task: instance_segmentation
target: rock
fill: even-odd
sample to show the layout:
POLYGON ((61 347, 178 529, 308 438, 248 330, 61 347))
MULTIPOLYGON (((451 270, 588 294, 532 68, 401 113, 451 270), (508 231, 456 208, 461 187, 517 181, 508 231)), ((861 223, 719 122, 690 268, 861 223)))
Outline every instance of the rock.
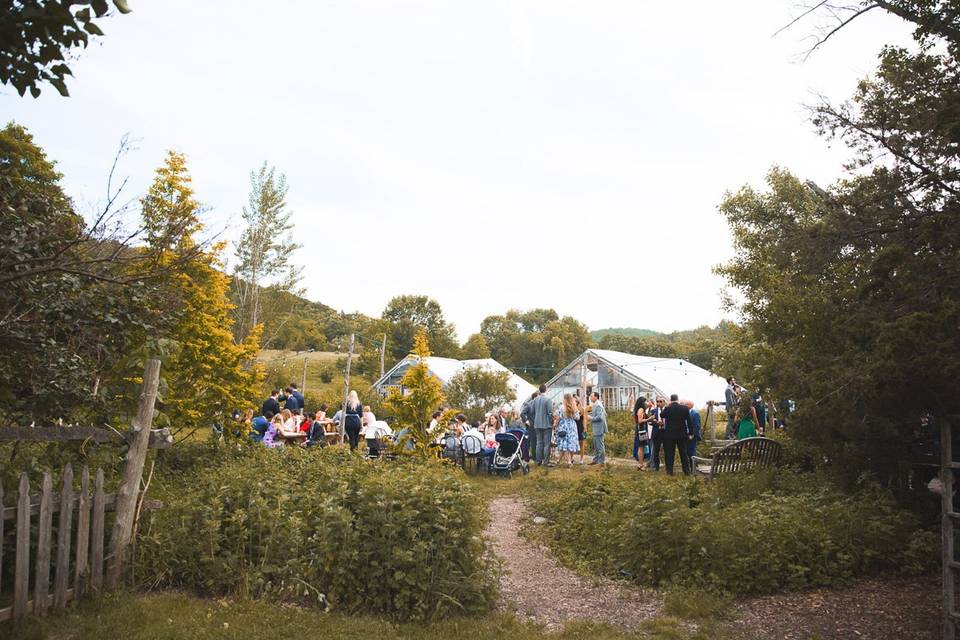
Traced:
POLYGON ((541 516, 537 516, 533 518, 533 523, 536 525, 542 525, 547 523, 547 519, 541 516))

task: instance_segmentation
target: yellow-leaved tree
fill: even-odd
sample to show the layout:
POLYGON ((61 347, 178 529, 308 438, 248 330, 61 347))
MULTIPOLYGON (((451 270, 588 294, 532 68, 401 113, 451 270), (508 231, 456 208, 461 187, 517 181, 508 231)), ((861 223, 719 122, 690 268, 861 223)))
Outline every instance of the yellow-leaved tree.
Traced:
MULTIPOLYGON (((415 337, 412 354, 418 358, 418 362, 409 367, 402 379, 400 389, 391 389, 384 405, 395 414, 397 427, 408 434, 398 441, 400 451, 427 452, 430 444, 438 434, 430 432, 429 427, 433 413, 443 406, 445 399, 440 380, 430 373, 426 360, 430 355, 427 333, 421 329, 415 337), (414 446, 409 449, 410 441, 414 446)), ((441 416, 440 423, 443 424, 445 416, 441 416)))
POLYGON ((164 165, 157 169, 154 182, 141 202, 143 221, 148 245, 157 253, 159 262, 177 265, 158 288, 154 298, 155 312, 163 321, 158 344, 162 361, 161 418, 181 440, 200 429, 227 424, 231 411, 251 406, 263 377, 262 368, 255 363, 259 342, 259 326, 239 344, 234 342, 232 308, 228 298, 229 281, 219 257, 224 247, 220 244, 202 248, 195 236, 203 227, 200 217, 201 207, 194 197, 184 155, 169 150, 164 165))

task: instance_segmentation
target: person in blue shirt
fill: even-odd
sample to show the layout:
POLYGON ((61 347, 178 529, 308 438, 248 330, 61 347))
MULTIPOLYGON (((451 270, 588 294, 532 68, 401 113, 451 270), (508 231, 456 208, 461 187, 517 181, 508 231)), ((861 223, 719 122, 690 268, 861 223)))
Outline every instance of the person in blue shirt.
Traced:
POLYGON ((688 459, 690 460, 692 469, 692 464, 693 458, 696 454, 697 442, 702 440, 702 425, 700 413, 694 407, 694 402, 688 400, 684 403, 690 409, 691 427, 693 438, 688 441, 687 448, 688 459))
POLYGON ((292 387, 286 387, 285 392, 284 409, 288 410, 295 415, 299 415, 299 411, 303 408, 300 404, 299 400, 292 387))
MULTIPOLYGON (((296 383, 291 383, 289 386, 289 395, 295 398, 297 403, 298 409, 301 413, 305 410, 305 401, 304 397, 297 387, 296 383)), ((298 411, 294 411, 295 415, 298 411)))
POLYGON ((268 411, 266 414, 254 417, 251 422, 251 430, 250 437, 256 442, 262 441, 264 435, 274 414, 268 411))

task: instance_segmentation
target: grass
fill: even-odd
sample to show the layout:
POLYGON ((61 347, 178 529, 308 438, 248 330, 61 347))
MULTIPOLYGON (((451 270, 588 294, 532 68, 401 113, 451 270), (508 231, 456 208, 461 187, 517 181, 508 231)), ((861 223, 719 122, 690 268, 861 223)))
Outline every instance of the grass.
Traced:
POLYGON ((18 628, 0 622, 0 636, 12 640, 39 640, 44 639, 71 640, 122 638, 126 640, 278 640, 283 639, 350 640, 398 638, 405 640, 448 640, 467 636, 474 640, 542 639, 561 640, 607 640, 692 638, 702 640, 725 637, 721 629, 709 627, 694 629, 675 618, 654 619, 647 628, 630 633, 607 625, 583 622, 571 623, 559 634, 548 634, 540 627, 523 622, 511 615, 491 615, 480 618, 463 618, 428 624, 396 624, 374 617, 347 617, 312 609, 278 605, 260 601, 202 599, 179 593, 150 595, 119 594, 85 602, 61 615, 29 619, 18 628))

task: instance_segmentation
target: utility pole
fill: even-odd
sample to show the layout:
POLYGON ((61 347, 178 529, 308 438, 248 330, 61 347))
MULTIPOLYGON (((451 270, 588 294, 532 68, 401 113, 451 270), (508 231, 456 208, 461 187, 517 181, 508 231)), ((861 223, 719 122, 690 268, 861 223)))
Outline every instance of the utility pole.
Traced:
POLYGON ((303 365, 301 378, 300 393, 305 395, 306 391, 306 385, 307 363, 307 357, 305 354, 303 361, 303 365))
POLYGON ((384 377, 385 369, 385 351, 387 334, 384 332, 380 353, 380 378, 384 377))
POLYGON ((349 384, 351 365, 354 350, 355 340, 355 334, 351 334, 344 383, 344 389, 343 402, 339 427, 340 435, 340 444, 342 445, 344 441, 345 427, 345 421, 347 406, 348 396, 350 388, 349 384))

